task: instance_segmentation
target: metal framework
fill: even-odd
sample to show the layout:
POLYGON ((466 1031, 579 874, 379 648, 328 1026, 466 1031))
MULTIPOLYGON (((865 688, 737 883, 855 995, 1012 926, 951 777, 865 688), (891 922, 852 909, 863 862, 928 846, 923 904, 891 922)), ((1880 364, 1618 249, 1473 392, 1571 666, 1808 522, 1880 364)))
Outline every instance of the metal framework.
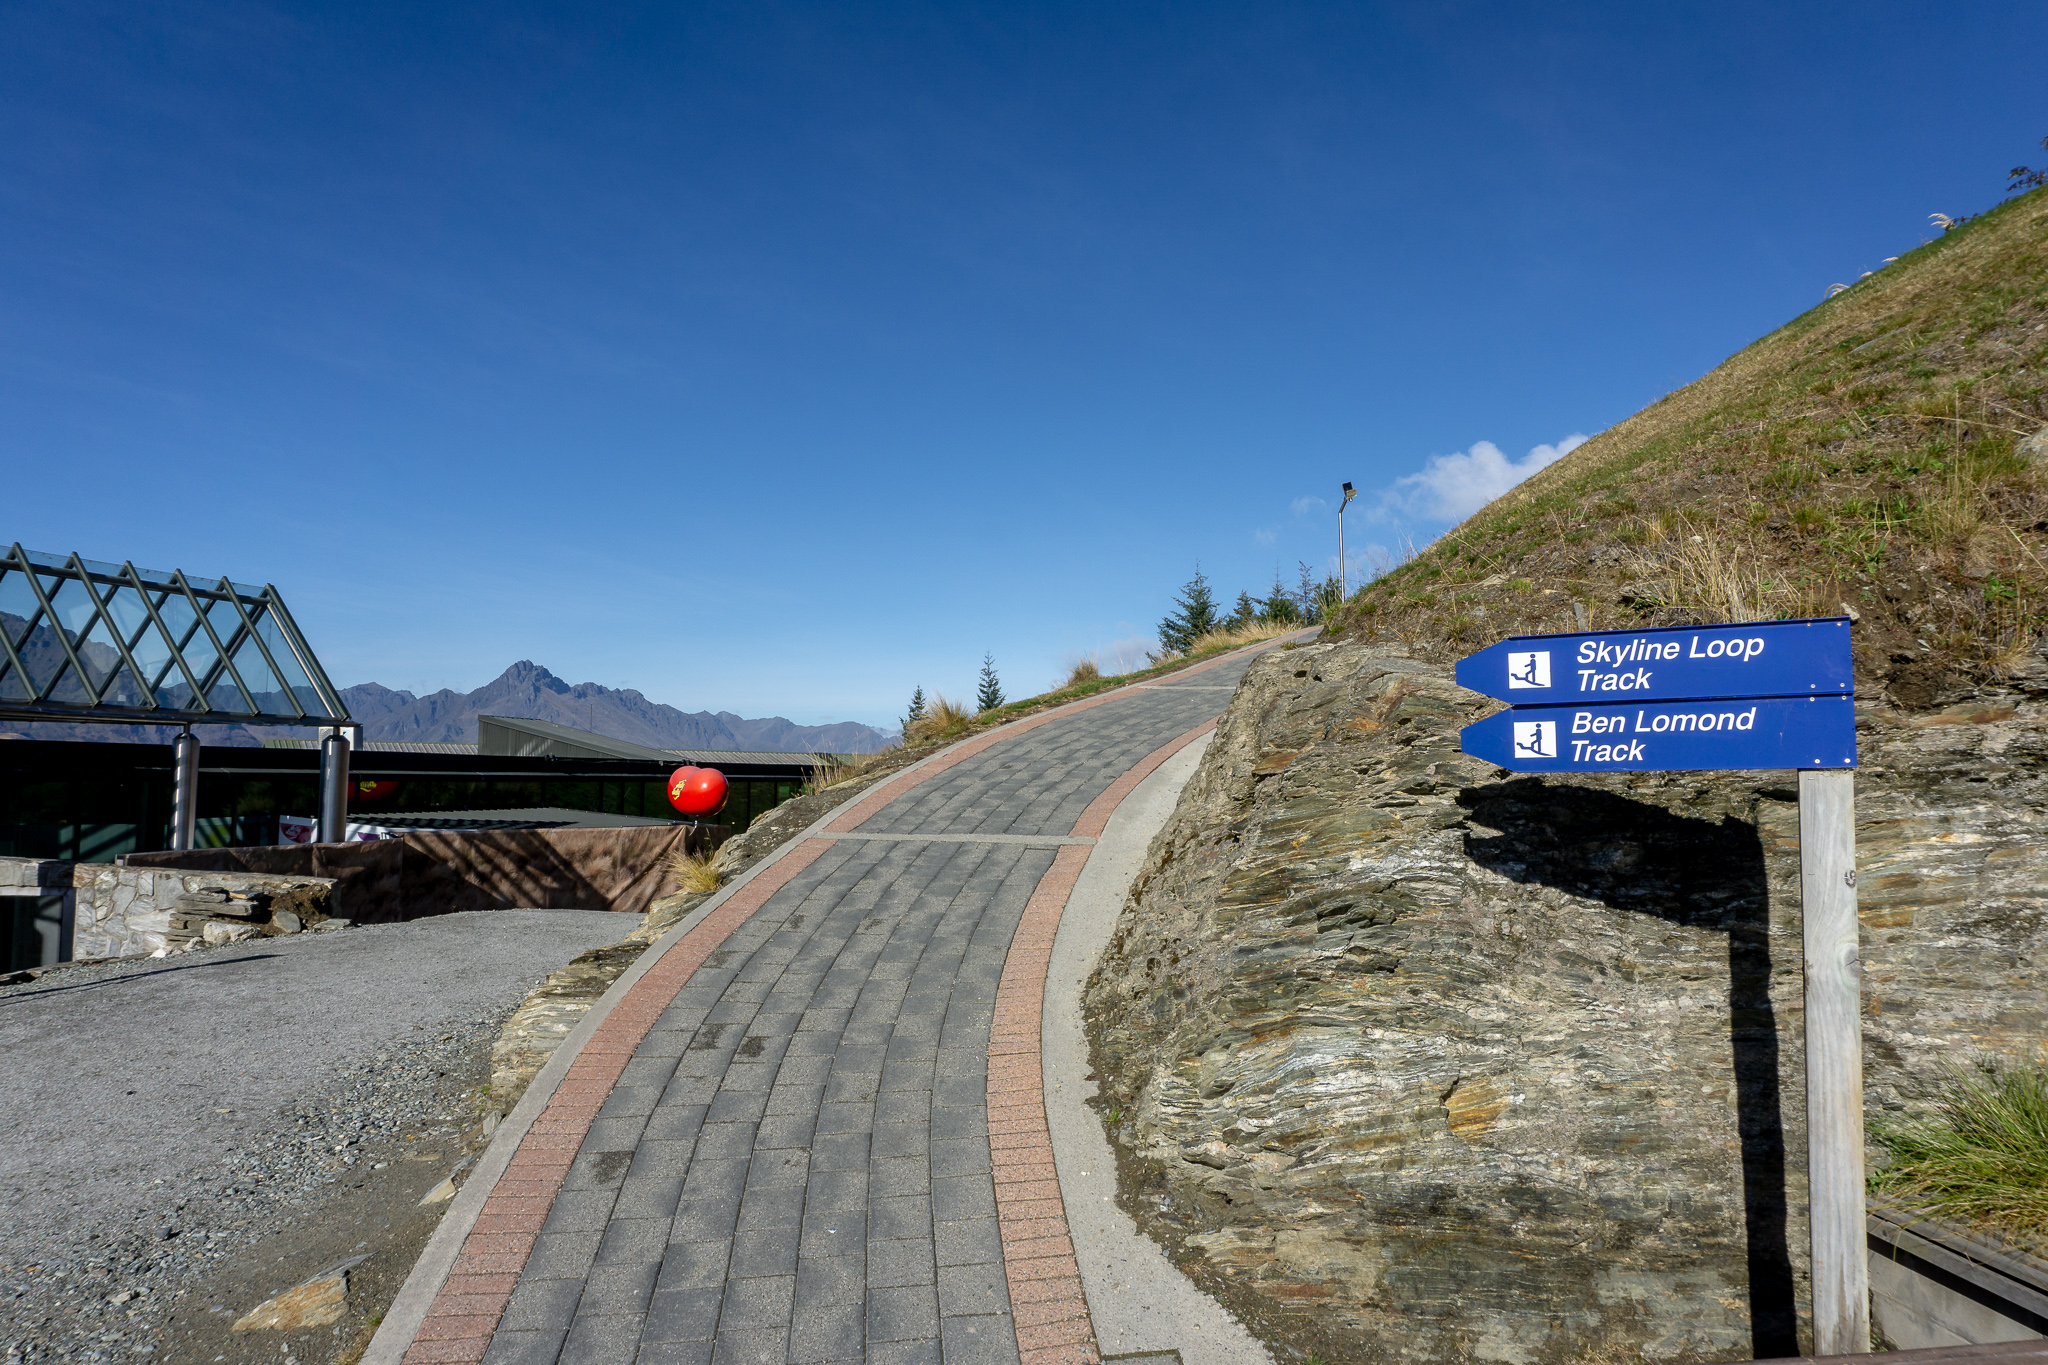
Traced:
POLYGON ((17 542, 0 559, 0 718, 169 724, 346 725, 350 720, 345 706, 272 585, 258 589, 228 581, 195 584, 184 575, 25 551, 17 542))

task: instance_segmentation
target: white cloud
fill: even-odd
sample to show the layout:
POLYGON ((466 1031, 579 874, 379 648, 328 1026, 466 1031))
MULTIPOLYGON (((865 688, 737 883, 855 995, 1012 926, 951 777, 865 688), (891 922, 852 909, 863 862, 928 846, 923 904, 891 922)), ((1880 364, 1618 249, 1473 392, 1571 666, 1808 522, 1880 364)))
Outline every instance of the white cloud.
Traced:
POLYGON ((1431 456, 1422 472, 1398 479, 1384 495, 1386 510, 1434 520, 1460 522, 1531 475, 1562 458, 1589 438, 1576 432, 1553 445, 1539 443, 1520 461, 1509 460, 1491 441, 1476 441, 1467 452, 1431 456))
POLYGON ((1256 528, 1253 533, 1254 543, 1263 546, 1275 544, 1276 539, 1276 530, 1269 528, 1256 528))
POLYGON ((1313 496, 1305 496, 1294 499, 1290 505, 1294 516, 1303 516, 1316 511, 1326 510, 1329 505, 1324 498, 1313 496))

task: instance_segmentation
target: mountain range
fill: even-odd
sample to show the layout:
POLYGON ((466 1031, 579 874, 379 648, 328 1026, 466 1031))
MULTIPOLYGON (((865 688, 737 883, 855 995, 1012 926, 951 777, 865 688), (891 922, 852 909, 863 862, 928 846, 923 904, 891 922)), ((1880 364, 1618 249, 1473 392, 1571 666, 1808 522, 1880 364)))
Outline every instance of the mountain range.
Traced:
MULTIPOLYGON (((893 742, 895 735, 855 722, 803 727, 779 716, 752 720, 730 712, 687 712, 651 701, 635 689, 611 689, 595 683, 569 684, 539 665, 522 659, 490 683, 465 694, 446 689, 422 696, 370 682, 341 689, 341 695, 366 739, 423 742, 475 742, 478 716, 485 714, 543 720, 656 748, 856 753, 874 752, 893 742)), ((138 743, 169 743, 175 731, 166 726, 0 721, 0 736, 138 743)), ((196 727, 203 745, 235 747, 258 746, 268 737, 310 737, 311 729, 232 724, 196 727)))

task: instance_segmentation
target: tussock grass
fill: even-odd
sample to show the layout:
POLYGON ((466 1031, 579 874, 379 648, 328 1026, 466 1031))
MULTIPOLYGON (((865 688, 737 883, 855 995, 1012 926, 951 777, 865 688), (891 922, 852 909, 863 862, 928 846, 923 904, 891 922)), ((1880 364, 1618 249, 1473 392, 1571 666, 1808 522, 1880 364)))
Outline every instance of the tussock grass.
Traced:
POLYGON ((912 743, 927 743, 963 734, 974 722, 976 714, 965 705, 935 693, 928 703, 925 716, 907 728, 905 735, 906 741, 912 743))
POLYGON ((1874 1191, 2031 1243, 2048 1236, 2048 1053, 2029 1061, 1986 1059, 1949 1071, 1932 1103, 1932 1113, 1914 1121, 1873 1120, 1872 1135, 1887 1149, 1892 1159, 1869 1179, 1874 1191))
POLYGON ((1304 622, 1266 622, 1256 620, 1241 626, 1211 631, 1197 638, 1186 655, 1191 658, 1220 651, 1238 648, 1302 630, 1304 622))
POLYGON ((1097 662, 1092 658, 1085 658, 1074 665, 1067 678, 1058 688, 1071 688, 1099 680, 1102 676, 1097 662))
POLYGON ((724 881, 724 874, 713 867, 715 851, 692 853, 678 851, 668 860, 668 869, 682 891, 688 893, 704 893, 718 890, 724 881))

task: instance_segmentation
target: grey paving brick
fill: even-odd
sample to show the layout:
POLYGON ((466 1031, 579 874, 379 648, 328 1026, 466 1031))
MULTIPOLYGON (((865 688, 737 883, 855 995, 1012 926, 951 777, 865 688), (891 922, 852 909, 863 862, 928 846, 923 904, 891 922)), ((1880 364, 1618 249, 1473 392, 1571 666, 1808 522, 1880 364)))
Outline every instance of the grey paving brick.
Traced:
POLYGON ((940 1310, 946 1316, 962 1316, 1007 1313, 1009 1309, 1005 1272, 1000 1264, 940 1266, 937 1273, 940 1310))
POLYGON ((613 1212, 614 1218, 668 1219, 676 1213, 684 1187, 684 1178, 679 1175, 629 1176, 620 1188, 613 1212))
POLYGON ((676 1289, 659 1289, 651 1296, 642 1333, 643 1342, 710 1341, 716 1334, 724 1291, 722 1284, 703 1287, 676 1289))
POLYGON ((622 1183, 632 1163, 634 1155, 633 1143, 611 1150, 598 1147, 587 1139, 564 1178, 563 1190, 572 1191, 598 1189, 614 1190, 622 1183))
POLYGON ((598 1152, 609 1150, 631 1151, 641 1136, 645 1123, 645 1115, 600 1117, 593 1121, 585 1137, 585 1151, 598 1152))
POLYGON ((931 1115, 930 1132, 934 1141, 976 1137, 985 1139, 987 1135, 987 1117, 985 1108, 971 1109, 957 1108, 935 1108, 931 1115))
POLYGON ((632 1365, 638 1352, 641 1314, 636 1312, 578 1316, 561 1347, 561 1360, 579 1365, 632 1365))
POLYGON ((936 1292, 932 1286, 907 1286, 890 1288, 870 1288, 866 1306, 867 1337, 871 1346, 882 1343, 921 1340, 936 1340, 939 1334, 936 1292))
POLYGON ((592 1265, 603 1235, 601 1230, 562 1232, 544 1230, 537 1239, 523 1271, 523 1278, 542 1278, 563 1277, 581 1280, 592 1265))
POLYGON ((716 1121, 756 1121, 765 1114, 769 1093, 768 1088, 752 1089, 734 1088, 723 1084, 711 1102, 708 1119, 716 1121))
POLYGON ((735 1278, 792 1275, 797 1271, 800 1230, 794 1226, 750 1230, 737 1233, 734 1239, 729 1274, 735 1278))
POLYGON ((865 1330, 864 1309, 860 1302, 818 1305, 809 1309, 800 1308, 789 1335, 788 1358, 792 1365, 824 1365, 828 1362, 855 1362, 863 1359, 865 1330))
POLYGON ((881 1198, 930 1194, 932 1165, 922 1156, 877 1158, 870 1165, 869 1186, 872 1197, 881 1198))
POLYGON ((905 1111, 896 1112, 914 1112, 917 1116, 914 1120, 879 1123, 874 1127, 871 1148, 872 1158, 877 1161, 893 1158, 912 1157, 923 1159, 928 1154, 930 1138, 927 1111, 905 1111))
POLYGON ((808 1212, 801 1226, 800 1256, 804 1258, 829 1258, 861 1254, 865 1246, 867 1219, 864 1209, 808 1212))
POLYGON ((484 1358, 484 1365, 555 1365, 561 1353, 567 1330, 538 1331, 528 1330, 509 1330, 501 1327, 493 1337, 484 1358))
POLYGON ((499 1323, 498 1332, 552 1332, 559 1339, 569 1328, 577 1312, 577 1307, 584 1287, 582 1279, 541 1279, 528 1276, 520 1280, 499 1323))
POLYGON ((872 1130, 874 1122, 874 1107, 872 1102, 833 1102, 828 1100, 820 1108, 817 1129, 818 1134, 855 1133, 866 1133, 872 1130))
POLYGON ((720 1326, 721 1332, 743 1325, 787 1326, 791 1321, 795 1282, 794 1275, 729 1279, 725 1287, 720 1326))
POLYGON ((870 1135, 864 1132, 851 1133, 815 1134, 810 1140, 811 1168, 814 1175, 821 1171, 854 1170, 865 1171, 869 1160, 870 1135))
POLYGON ((757 1153, 783 1148, 809 1148, 816 1122, 815 1109, 809 1112, 775 1113, 772 1097, 770 1113, 763 1118, 756 1132, 754 1145, 757 1153))
POLYGON ((644 1314, 658 1275, 659 1265, 651 1263, 594 1265, 586 1278, 578 1309, 578 1316, 604 1316, 614 1314, 644 1314))
POLYGON ((673 1215, 670 1235, 672 1243, 714 1241, 722 1243, 730 1239, 738 1220, 740 1202, 738 1194, 717 1193, 693 1198, 686 1189, 673 1215))
POLYGON ((1013 1321, 1006 1316, 949 1316, 941 1318, 941 1344, 946 1365, 1017 1365, 1019 1357, 1013 1321))
POLYGON ((714 1344, 709 1340, 656 1342, 643 1339, 635 1365, 709 1365, 714 1344))
POLYGON ((688 1140, 670 1140, 642 1138, 627 1173, 628 1179, 654 1177, 681 1177, 686 1174, 692 1161, 695 1144, 688 1140))
POLYGON ((801 1148, 775 1148, 756 1151, 750 1164, 747 1191, 752 1192, 804 1186, 808 1181, 809 1153, 801 1148))
POLYGON ((931 1201, 926 1195, 883 1199, 871 1198, 868 1212, 869 1234, 872 1239, 911 1238, 926 1238, 932 1236, 931 1201))
POLYGON ((605 1230, 595 1261, 596 1265, 658 1263, 663 1260, 667 1249, 671 1223, 668 1218, 646 1219, 619 1218, 613 1220, 605 1230))
POLYGON ((662 1292, 699 1288, 719 1288, 727 1276, 730 1246, 729 1238, 716 1240, 696 1241, 672 1241, 667 1248, 657 1279, 657 1290, 662 1292))
POLYGON ((691 1199, 702 1199, 726 1196, 736 1197, 744 1189, 749 1161, 745 1156, 734 1158, 712 1158, 700 1154, 691 1164, 685 1187, 691 1199))
POLYGON ((713 1365, 785 1365, 787 1348, 787 1327, 750 1326, 720 1332, 714 1343, 712 1358, 713 1365))
POLYGON ((746 1191, 741 1203, 738 1227, 743 1230, 767 1227, 799 1226, 803 1215, 805 1188, 801 1185, 760 1188, 751 1188, 746 1191))
POLYGON ((949 1177, 990 1173, 992 1168, 989 1143, 984 1137, 938 1140, 931 1142, 930 1166, 935 1177, 949 1177))
POLYGON ((699 1162, 719 1160, 738 1161, 750 1157, 754 1147, 755 1124, 751 1121, 706 1121, 700 1128, 690 1160, 699 1162))
POLYGON ((564 1189, 556 1195, 543 1228, 543 1233, 601 1232, 610 1219, 616 1198, 615 1190, 608 1189, 592 1189, 576 1190, 564 1189))
POLYGON ((644 1132, 644 1141, 673 1141, 693 1144, 705 1117, 707 1105, 701 1104, 664 1104, 649 1116, 644 1132))
POLYGON ((686 1028, 675 1023, 672 1010, 664 1013, 657 1022, 657 1026, 646 1035, 635 1050, 635 1062, 658 1059, 668 1059, 667 1074, 672 1074, 674 1069, 673 1059, 679 1058, 687 1048, 690 1032, 695 1028, 695 1020, 686 1028))
POLYGON ((796 1268, 795 1309, 798 1318, 827 1305, 851 1305, 858 1309, 865 1299, 864 1257, 858 1254, 825 1257, 801 1256, 796 1268))
POLYGON ((986 1216, 940 1221, 935 1224, 935 1239, 938 1263, 942 1266, 953 1266, 983 1264, 1000 1264, 1002 1260, 1000 1221, 991 1213, 986 1216))
POLYGON ((768 1094, 761 1116, 799 1116, 809 1121, 815 1121, 823 1102, 825 1083, 794 1085, 786 1084, 779 1078, 768 1094))
POLYGON ((940 1220, 949 1221, 996 1215, 992 1178, 988 1176, 965 1176, 961 1177, 934 1177, 932 1198, 935 1217, 940 1220))
POLYGON ((929 1239, 906 1238, 869 1242, 867 1249, 867 1282, 870 1287, 894 1287, 935 1283, 936 1272, 933 1243, 929 1239))

